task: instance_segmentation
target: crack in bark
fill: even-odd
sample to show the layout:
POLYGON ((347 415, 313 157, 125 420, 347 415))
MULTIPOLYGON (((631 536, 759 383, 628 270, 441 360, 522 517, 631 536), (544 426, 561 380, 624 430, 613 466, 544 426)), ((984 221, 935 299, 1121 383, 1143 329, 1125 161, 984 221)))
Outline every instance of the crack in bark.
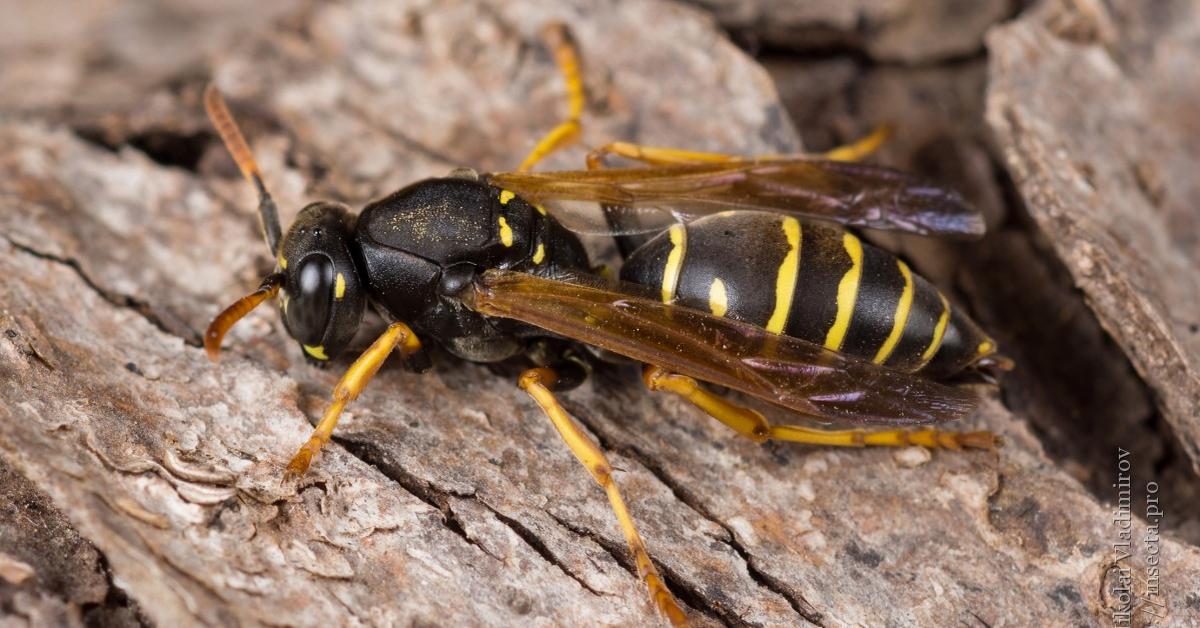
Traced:
POLYGON ((400 466, 391 462, 375 443, 350 440, 336 436, 333 440, 343 447, 346 451, 366 464, 374 468, 387 478, 395 482, 403 489, 421 501, 438 511, 445 528, 492 558, 502 562, 501 558, 493 554, 470 536, 450 506, 449 497, 478 500, 474 493, 461 493, 444 489, 418 477, 400 466))
POLYGON ((87 603, 80 606, 86 625, 112 625, 119 621, 114 615, 126 610, 129 614, 124 617, 128 617, 135 625, 147 628, 154 626, 145 615, 140 606, 124 589, 115 584, 111 567, 106 554, 88 540, 97 553, 99 570, 107 586, 104 600, 96 603, 87 603))
POLYGON ((507 527, 546 562, 556 567, 586 590, 596 596, 609 595, 593 588, 563 564, 534 532, 518 521, 503 514, 473 493, 463 493, 446 490, 418 477, 399 466, 383 459, 373 443, 354 441, 335 437, 335 441, 341 445, 352 455, 378 470, 386 477, 396 482, 405 490, 443 514, 443 521, 447 528, 499 562, 507 562, 501 557, 497 556, 468 536, 467 532, 449 504, 449 497, 473 500, 491 512, 499 522, 507 527))
POLYGON ((531 530, 518 521, 503 514, 484 501, 479 499, 479 502, 491 511, 497 520, 509 528, 531 548, 549 563, 559 568, 563 573, 577 582, 586 590, 597 596, 608 595, 590 586, 579 576, 570 570, 558 559, 544 542, 531 530))
POLYGON ((208 147, 216 138, 214 134, 205 128, 190 132, 161 126, 148 128, 135 132, 127 130, 123 133, 111 131, 99 126, 83 125, 70 128, 74 135, 85 142, 114 154, 119 153, 121 149, 127 147, 140 152, 153 162, 166 167, 180 168, 192 173, 199 172, 199 163, 208 147))
MULTIPOLYGON (((661 562, 655 561, 656 566, 671 592, 686 605, 706 615, 711 619, 727 626, 742 626, 749 625, 738 617, 729 617, 720 610, 712 606, 700 591, 690 585, 673 571, 664 567, 661 562)), ((600 534, 574 524, 556 515, 546 509, 545 513, 565 529, 580 537, 589 539, 607 552, 617 564, 630 573, 634 579, 638 580, 637 569, 625 545, 610 540, 600 534)))
MULTIPOLYGON (((580 584, 584 589, 597 596, 607 595, 586 584, 581 577, 566 568, 539 537, 518 521, 504 515, 473 493, 464 493, 446 490, 418 477, 387 458, 375 442, 351 440, 334 436, 334 440, 352 455, 373 467, 418 499, 442 513, 442 521, 448 529, 493 558, 503 561, 470 538, 449 505, 449 497, 474 500, 492 512, 498 521, 510 529, 546 561, 580 584)), ((699 588, 670 568, 656 560, 656 565, 670 590, 689 606, 728 626, 745 626, 750 624, 728 610, 713 605, 699 588)), ((577 535, 593 540, 637 580, 637 571, 625 547, 602 536, 561 519, 552 513, 543 511, 565 529, 577 535)), ((601 442, 601 448, 612 451, 589 423, 581 421, 601 442)), ((780 593, 795 609, 796 605, 787 594, 780 593)), ((797 609, 802 617, 819 624, 797 609)), ((747 561, 747 571, 754 571, 747 561)), ((728 532, 726 527, 719 522, 714 521, 728 532)), ((639 453, 636 459, 645 457, 639 453)), ((674 492, 675 486, 668 484, 674 492)), ((745 557, 743 549, 739 554, 745 557)), ((701 515, 710 518, 705 512, 701 515)))
POLYGON ((673 497, 725 531, 728 539, 716 539, 729 546, 744 562, 748 574, 757 585, 782 597, 796 613, 807 621, 818 626, 824 626, 824 617, 800 594, 793 591, 776 578, 763 572, 753 565, 750 552, 741 544, 731 527, 718 519, 695 494, 668 474, 658 462, 635 446, 626 444, 614 447, 595 425, 595 421, 585 412, 576 407, 571 407, 572 415, 594 435, 603 449, 618 452, 636 461, 644 467, 671 491, 673 497))
MULTIPOLYGON (((734 44, 760 62, 771 57, 777 57, 810 62, 849 59, 862 69, 869 69, 878 67, 906 69, 937 68, 986 58, 988 54, 986 41, 981 40, 978 46, 971 49, 912 59, 897 57, 880 56, 871 50, 860 32, 821 25, 817 22, 796 25, 793 29, 798 35, 791 38, 793 42, 764 41, 760 31, 766 18, 761 17, 753 23, 737 24, 718 23, 719 27, 734 44), (826 41, 820 45, 806 47, 795 43, 809 39, 814 32, 823 35, 826 41)), ((1008 3, 1006 12, 990 23, 989 28, 1014 20, 1033 4, 1032 0, 1017 0, 1008 3)), ((702 9, 708 9, 703 1, 689 0, 688 4, 693 4, 702 9)))
POLYGON ((623 453, 636 460, 649 470, 656 478, 670 489, 674 497, 726 532, 728 539, 717 539, 732 549, 744 562, 749 576, 757 585, 783 597, 797 614, 817 626, 824 626, 824 617, 800 594, 792 590, 776 578, 758 569, 751 560, 751 554, 739 540, 730 526, 721 521, 706 508, 697 496, 669 475, 658 463, 634 446, 629 446, 623 453))
POLYGON ((41 251, 31 246, 17 241, 8 236, 3 237, 16 249, 33 257, 65 266, 72 270, 86 286, 107 302, 117 308, 132 310, 156 328, 168 335, 182 339, 187 345, 198 348, 202 346, 201 335, 181 321, 180 325, 186 330, 185 334, 167 324, 155 311, 149 303, 131 295, 116 293, 101 286, 86 273, 77 259, 70 257, 64 257, 41 251))
POLYGON ((0 455, 0 511, 15 518, 4 528, 13 538, 3 538, 3 543, 16 559, 27 563, 38 575, 22 582, 0 584, 0 625, 8 615, 26 618, 32 622, 48 620, 35 611, 32 615, 14 607, 12 595, 21 591, 60 602, 68 609, 76 609, 85 626, 110 626, 114 627, 152 626, 140 607, 127 591, 115 583, 111 566, 106 554, 93 540, 85 536, 46 492, 14 464, 0 455), (94 573, 102 580, 103 596, 96 600, 94 593, 96 586, 90 577, 94 573), (26 549, 33 547, 38 556, 23 556, 20 548, 13 546, 14 541, 26 549), (74 570, 75 574, 63 581, 56 573, 57 569, 74 570), (40 548, 51 548, 48 554, 40 548))

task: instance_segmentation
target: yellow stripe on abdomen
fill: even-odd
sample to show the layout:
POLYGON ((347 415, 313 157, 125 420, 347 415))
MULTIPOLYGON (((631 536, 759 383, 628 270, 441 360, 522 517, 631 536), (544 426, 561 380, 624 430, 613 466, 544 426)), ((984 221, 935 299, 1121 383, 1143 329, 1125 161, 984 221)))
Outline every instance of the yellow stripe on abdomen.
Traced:
POLYGON ((896 347, 903 333, 909 315, 911 311, 914 295, 914 286, 911 272, 903 261, 897 260, 897 264, 905 282, 894 316, 893 325, 888 336, 872 361, 877 364, 883 364, 890 356, 896 347))
POLYGON ((723 317, 728 309, 728 297, 724 282, 718 278, 714 278, 710 286, 709 293, 709 303, 710 311, 716 316, 723 317))
POLYGON ((862 245, 859 239, 848 231, 843 237, 843 246, 851 261, 851 267, 843 276, 839 282, 837 296, 837 312, 834 322, 827 333, 824 346, 835 351, 840 350, 850 324, 856 301, 861 278, 863 253, 862 245))
POLYGON ((668 255, 663 271, 661 290, 661 295, 663 303, 670 303, 675 297, 678 281, 686 251, 687 240, 685 227, 681 224, 674 224, 668 230, 670 242, 672 247, 668 255))
POLYGON ((765 327, 769 331, 776 334, 782 333, 793 301, 800 258, 800 249, 801 229, 800 224, 795 218, 784 218, 782 228, 789 248, 779 268, 776 284, 774 310, 765 327))
POLYGON ((950 306, 948 301, 944 295, 939 291, 938 293, 942 303, 942 312, 935 327, 933 337, 929 345, 923 353, 920 362, 914 370, 918 370, 927 365, 929 361, 933 358, 942 343, 948 324, 950 316, 950 306))

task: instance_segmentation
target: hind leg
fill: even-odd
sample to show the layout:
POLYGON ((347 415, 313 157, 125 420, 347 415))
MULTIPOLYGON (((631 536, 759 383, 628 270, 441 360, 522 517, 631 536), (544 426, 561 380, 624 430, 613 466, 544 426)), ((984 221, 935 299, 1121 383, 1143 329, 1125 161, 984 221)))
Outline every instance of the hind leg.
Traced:
POLYGON ((850 447, 883 446, 902 447, 916 445, 932 448, 957 450, 967 448, 992 450, 999 444, 998 438, 989 431, 956 432, 930 428, 912 429, 864 430, 862 429, 832 430, 789 425, 772 425, 757 411, 737 405, 706 390, 693 378, 672 373, 661 367, 646 365, 643 375, 646 386, 653 391, 665 391, 678 395, 742 435, 755 441, 777 440, 817 445, 850 447))
POLYGON ((566 118, 544 135, 518 167, 516 172, 526 172, 548 155, 575 140, 579 135, 581 128, 581 118, 585 103, 585 96, 579 59, 578 49, 566 26, 560 23, 551 23, 544 29, 543 34, 554 56, 565 84, 567 94, 568 110, 566 118))
MULTIPOLYGON (((655 147, 620 141, 610 143, 592 150, 587 157, 587 164, 589 169, 603 168, 608 155, 615 155, 654 166, 749 161, 769 161, 773 159, 791 158, 795 155, 764 155, 748 157, 718 153, 694 151, 663 147, 655 147)), ((811 158, 838 161, 858 161, 868 156, 877 150, 891 134, 891 126, 881 125, 868 135, 851 143, 820 153, 803 155, 811 158)))

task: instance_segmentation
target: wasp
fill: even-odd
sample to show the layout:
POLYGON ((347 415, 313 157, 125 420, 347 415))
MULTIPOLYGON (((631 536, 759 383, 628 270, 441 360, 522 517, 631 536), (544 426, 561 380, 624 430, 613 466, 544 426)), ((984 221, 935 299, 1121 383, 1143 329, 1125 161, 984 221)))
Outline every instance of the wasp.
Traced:
POLYGON ((310 361, 325 365, 345 351, 370 306, 389 323, 385 331, 347 368, 314 432, 286 467, 285 477, 300 477, 330 438, 340 415, 393 352, 417 370, 429 369, 426 342, 471 362, 495 362, 524 357, 531 365, 517 383, 540 406, 578 460, 606 493, 642 579, 659 611, 675 625, 687 618, 652 563, 602 451, 576 424, 555 397, 585 381, 596 359, 641 363, 646 387, 680 396, 747 438, 836 446, 908 446, 991 449, 999 442, 987 431, 953 432, 926 426, 968 416, 978 401, 972 392, 946 383, 951 376, 1012 364, 997 353, 996 343, 934 286, 893 255, 862 240, 846 227, 862 227, 938 236, 982 236, 983 220, 958 194, 896 170, 856 162, 883 142, 886 130, 824 154, 742 157, 616 142, 589 152, 586 170, 533 173, 535 163, 578 137, 585 100, 577 46, 562 24, 544 29, 568 93, 568 114, 513 172, 480 175, 469 168, 415 183, 367 205, 357 215, 342 203, 323 201, 304 206, 286 234, 254 158, 219 91, 210 85, 203 98, 208 115, 245 178, 257 188, 262 229, 277 266, 255 291, 218 314, 205 333, 205 347, 215 361, 227 329, 264 301, 276 296, 286 330, 310 361), (884 429, 825 429, 797 424, 771 424, 762 412, 713 392, 706 384, 730 389, 806 417, 884 429), (604 233, 616 237, 625 260, 615 282, 595 274, 579 233, 604 233), (643 167, 607 167, 612 155, 643 163, 643 167))

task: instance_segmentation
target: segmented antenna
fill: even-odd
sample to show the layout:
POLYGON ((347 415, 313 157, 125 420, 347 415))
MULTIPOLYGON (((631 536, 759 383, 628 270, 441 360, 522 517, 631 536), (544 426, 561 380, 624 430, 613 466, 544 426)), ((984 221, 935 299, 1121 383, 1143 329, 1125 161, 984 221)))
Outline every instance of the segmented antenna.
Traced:
POLYGON ((274 256, 279 254, 278 248, 282 233, 276 204, 267 190, 250 148, 232 116, 220 92, 215 86, 210 84, 206 89, 204 95, 204 102, 207 113, 214 127, 245 178, 255 186, 259 196, 259 211, 263 235, 274 256))
POLYGON ((284 282, 284 276, 280 273, 273 273, 264 279, 260 286, 253 293, 241 298, 228 307, 212 320, 206 331, 204 338, 204 346, 210 360, 217 361, 219 356, 222 339, 230 328, 259 305, 277 294, 284 282))

